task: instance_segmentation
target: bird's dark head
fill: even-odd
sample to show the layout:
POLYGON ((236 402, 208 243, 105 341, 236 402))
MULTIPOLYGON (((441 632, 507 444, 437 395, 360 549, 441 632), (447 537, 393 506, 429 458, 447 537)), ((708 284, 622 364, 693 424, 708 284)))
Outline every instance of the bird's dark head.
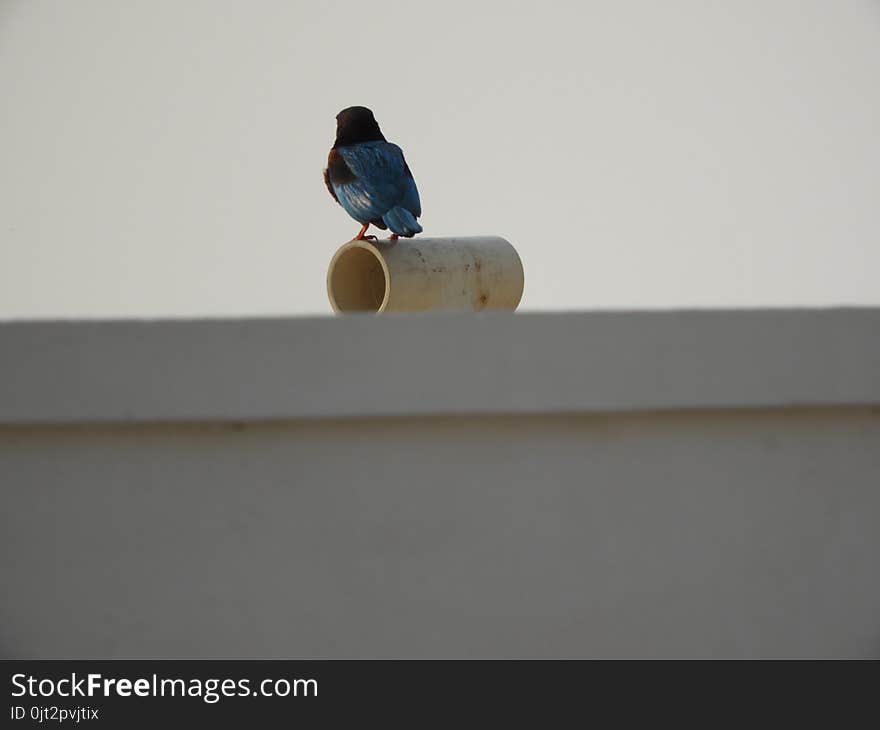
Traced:
POLYGON ((386 141, 370 109, 360 106, 354 106, 342 110, 336 115, 337 125, 336 139, 334 147, 344 146, 369 141, 386 141))

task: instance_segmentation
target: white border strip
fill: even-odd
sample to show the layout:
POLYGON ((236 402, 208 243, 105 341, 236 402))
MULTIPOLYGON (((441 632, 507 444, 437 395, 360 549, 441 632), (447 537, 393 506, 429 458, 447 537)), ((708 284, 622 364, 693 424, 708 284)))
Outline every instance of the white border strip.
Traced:
POLYGON ((0 322, 0 424, 185 421, 244 421, 278 419, 457 414, 653 411, 658 410, 880 404, 880 309, 553 313, 541 314, 396 315, 290 319, 42 322, 0 322))

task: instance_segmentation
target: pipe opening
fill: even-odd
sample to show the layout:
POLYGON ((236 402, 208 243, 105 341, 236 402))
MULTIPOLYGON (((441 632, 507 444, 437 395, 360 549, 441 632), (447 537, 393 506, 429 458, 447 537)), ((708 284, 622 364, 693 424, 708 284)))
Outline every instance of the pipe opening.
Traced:
POLYGON ((328 276, 328 293, 334 310, 338 312, 379 312, 387 300, 388 278, 384 263, 370 245, 358 242, 344 248, 338 252, 331 264, 328 276))

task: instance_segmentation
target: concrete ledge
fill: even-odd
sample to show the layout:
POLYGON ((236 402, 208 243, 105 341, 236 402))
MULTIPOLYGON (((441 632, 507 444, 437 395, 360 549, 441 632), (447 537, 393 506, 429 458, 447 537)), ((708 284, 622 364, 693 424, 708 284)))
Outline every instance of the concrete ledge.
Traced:
POLYGON ((413 415, 655 411, 662 410, 880 404, 880 309, 634 312, 524 314, 347 316, 336 318, 164 321, 10 322, 0 324, 0 424, 187 421, 229 421, 413 415))
POLYGON ((296 320, 12 323, 0 325, 0 514, 7 517, 0 532, 0 658, 675 657, 880 657, 880 584, 876 579, 880 530, 880 310, 355 316, 296 320))

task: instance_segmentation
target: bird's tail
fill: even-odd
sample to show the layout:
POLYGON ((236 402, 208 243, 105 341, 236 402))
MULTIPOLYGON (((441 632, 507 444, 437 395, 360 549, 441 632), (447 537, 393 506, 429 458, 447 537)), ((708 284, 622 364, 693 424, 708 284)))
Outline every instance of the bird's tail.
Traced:
POLYGON ((394 234, 406 237, 411 237, 423 230, 421 226, 411 212, 405 208, 397 206, 391 209, 386 214, 382 216, 382 220, 394 234))

